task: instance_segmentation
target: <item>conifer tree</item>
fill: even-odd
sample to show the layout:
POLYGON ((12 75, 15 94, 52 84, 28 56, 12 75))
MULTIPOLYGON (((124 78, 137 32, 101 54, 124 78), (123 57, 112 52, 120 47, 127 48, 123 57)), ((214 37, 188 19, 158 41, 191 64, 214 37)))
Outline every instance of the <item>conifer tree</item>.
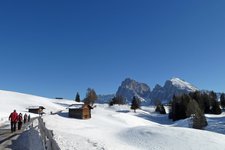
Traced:
POLYGON ((131 108, 132 109, 133 109, 136 114, 136 109, 139 109, 140 107, 141 102, 140 99, 134 96, 132 101, 131 108))
POLYGON ((222 107, 224 110, 225 106, 225 94, 223 92, 220 97, 221 108, 222 107))
POLYGON ((217 100, 217 96, 215 92, 213 91, 211 91, 209 95, 211 110, 210 108, 210 113, 215 114, 221 114, 222 112, 221 108, 220 110, 219 102, 217 100))
POLYGON ((80 96, 78 92, 77 92, 75 100, 76 102, 80 102, 80 96))
POLYGON ((192 121, 192 127, 196 129, 201 129, 206 126, 207 126, 207 122, 206 117, 205 117, 203 112, 199 107, 198 103, 195 101, 197 100, 191 99, 188 104, 186 112, 188 118, 189 117, 193 117, 192 119, 193 123, 192 121))
POLYGON ((158 101, 158 103, 157 103, 155 111, 160 113, 161 114, 166 114, 165 108, 164 107, 162 103, 160 102, 162 101, 158 101))

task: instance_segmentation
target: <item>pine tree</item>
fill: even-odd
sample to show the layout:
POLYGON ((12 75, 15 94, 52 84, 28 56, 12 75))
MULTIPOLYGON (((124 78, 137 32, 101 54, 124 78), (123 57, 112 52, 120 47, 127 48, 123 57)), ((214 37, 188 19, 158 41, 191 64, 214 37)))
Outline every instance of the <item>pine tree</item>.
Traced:
POLYGON ((215 114, 221 114, 222 112, 221 108, 220 110, 219 102, 217 100, 217 96, 215 92, 213 91, 211 91, 209 95, 210 101, 210 107, 211 105, 210 113, 215 114))
POLYGON ((225 94, 223 92, 220 97, 221 108, 222 107, 224 110, 225 106, 225 94))
POLYGON ((221 114, 222 112, 221 107, 220 109, 219 102, 217 101, 213 101, 212 108, 211 110, 212 114, 221 114))
POLYGON ((211 108, 210 103, 210 99, 208 94, 204 93, 202 94, 202 98, 204 101, 204 112, 205 114, 209 114, 210 112, 210 106, 211 108))
POLYGON ((77 92, 75 100, 76 102, 80 102, 80 96, 78 92, 77 92))
POLYGON ((161 102, 160 100, 156 106, 156 107, 155 111, 160 113, 161 114, 166 114, 166 113, 165 109, 162 103, 161 102))
POLYGON ((200 93, 202 92, 197 91, 189 93, 189 95, 190 95, 192 99, 196 100, 196 101, 198 104, 200 109, 204 112, 205 110, 205 106, 203 96, 204 95, 200 93))
POLYGON ((132 101, 131 108, 132 109, 133 109, 136 114, 136 109, 139 109, 140 107, 141 102, 140 99, 134 96, 132 101))
POLYGON ((198 103, 193 99, 191 99, 188 104, 187 107, 186 113, 187 117, 193 117, 192 120, 193 118, 192 122, 193 120, 192 124, 192 127, 196 129, 201 129, 206 126, 207 126, 207 121, 202 110, 199 107, 198 103))

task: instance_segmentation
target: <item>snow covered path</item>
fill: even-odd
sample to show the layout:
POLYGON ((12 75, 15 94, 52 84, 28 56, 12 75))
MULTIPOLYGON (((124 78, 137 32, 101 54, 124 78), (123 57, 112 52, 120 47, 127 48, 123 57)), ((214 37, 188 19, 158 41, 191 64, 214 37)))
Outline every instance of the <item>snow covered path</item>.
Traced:
POLYGON ((16 132, 12 133, 11 134, 10 126, 8 126, 0 128, 0 136, 1 134, 0 141, 0 149, 4 149, 4 150, 8 149, 11 150, 9 149, 15 150, 13 149, 29 150, 33 150, 31 149, 38 150, 43 150, 42 145, 41 139, 39 137, 39 133, 33 128, 31 128, 30 129, 31 123, 33 127, 33 121, 38 118, 32 118, 31 121, 23 125, 21 130, 17 130, 16 132), (34 144, 37 143, 39 144, 34 144), (37 139, 39 138, 39 140, 37 139))

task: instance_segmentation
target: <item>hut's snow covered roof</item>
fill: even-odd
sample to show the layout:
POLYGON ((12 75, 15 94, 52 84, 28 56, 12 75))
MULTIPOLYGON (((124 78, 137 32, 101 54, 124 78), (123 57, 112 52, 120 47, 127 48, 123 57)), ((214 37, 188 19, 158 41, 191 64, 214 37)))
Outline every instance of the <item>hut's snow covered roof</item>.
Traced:
POLYGON ((70 106, 69 109, 81 109, 83 106, 83 104, 74 104, 70 106))

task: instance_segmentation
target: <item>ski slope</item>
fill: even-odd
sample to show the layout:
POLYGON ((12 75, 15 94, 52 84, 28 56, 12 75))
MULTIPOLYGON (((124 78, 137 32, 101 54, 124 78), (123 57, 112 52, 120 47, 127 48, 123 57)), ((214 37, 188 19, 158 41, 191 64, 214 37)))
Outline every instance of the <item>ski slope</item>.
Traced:
POLYGON ((167 116, 153 113, 153 108, 149 108, 145 107, 143 110, 139 110, 135 113, 129 109, 129 106, 118 106, 108 107, 108 105, 101 104, 97 104, 97 106, 92 112, 92 118, 87 120, 68 118, 68 111, 66 107, 75 102, 66 100, 56 100, 18 93, 5 91, 0 91, 0 113, 1 125, 9 123, 6 119, 12 110, 16 109, 20 112, 26 112, 26 108, 31 105, 43 105, 46 109, 46 113, 43 117, 47 127, 48 128, 53 130, 56 141, 62 150, 120 150, 124 149, 131 150, 175 150, 179 149, 186 150, 223 150, 225 146, 225 134, 214 133, 220 131, 216 129, 222 128, 224 123, 224 114, 220 115, 217 117, 211 115, 207 116, 210 125, 205 129, 212 131, 189 129, 187 124, 188 120, 183 120, 174 123, 167 119, 167 116), (53 115, 49 115, 48 112, 52 111, 54 112, 59 110, 64 110, 59 114, 53 115))

